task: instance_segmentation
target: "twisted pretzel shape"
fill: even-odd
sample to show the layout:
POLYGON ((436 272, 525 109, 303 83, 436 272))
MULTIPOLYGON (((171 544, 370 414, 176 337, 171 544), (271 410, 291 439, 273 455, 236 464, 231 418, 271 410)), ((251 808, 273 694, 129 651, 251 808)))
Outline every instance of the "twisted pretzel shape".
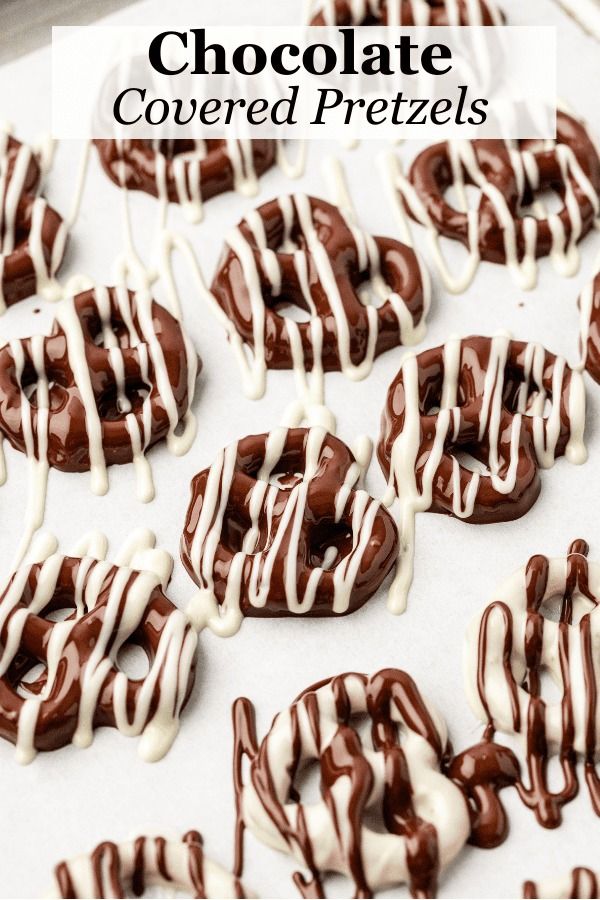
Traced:
POLYGON ((150 761, 163 757, 177 734, 180 713, 190 693, 193 682, 196 637, 184 614, 175 608, 163 592, 171 573, 164 554, 151 550, 132 560, 132 566, 118 566, 90 557, 71 557, 54 554, 41 563, 26 564, 16 571, 0 600, 0 736, 17 745, 17 760, 28 764, 38 751, 54 750, 71 742, 88 747, 95 727, 109 726, 129 735, 144 735, 139 752, 150 761), (119 668, 119 653, 130 644, 142 647, 148 659, 149 669, 144 678, 131 679, 119 668), (53 620, 58 610, 68 613, 64 621, 53 620))
POLYGON ((178 321, 144 291, 134 294, 123 287, 91 289, 60 305, 51 335, 9 341, 0 351, 0 429, 16 449, 64 471, 93 471, 102 481, 106 465, 127 463, 141 456, 152 445, 166 437, 173 446, 177 446, 176 428, 185 421, 193 396, 198 360, 178 321))
POLYGON ((268 434, 246 437, 224 449, 212 467, 195 476, 181 546, 183 564, 201 590, 194 616, 218 616, 218 605, 222 606, 223 629, 237 630, 243 616, 275 616, 298 615, 321 616, 343 615, 359 608, 377 591, 393 564, 397 549, 397 531, 391 515, 365 491, 355 489, 362 470, 345 444, 321 428, 277 429, 268 434))
POLYGON ((321 9, 311 19, 312 26, 338 25, 391 25, 400 24, 408 26, 425 25, 437 26, 456 25, 503 25, 504 17, 495 4, 489 0, 361 0, 357 3, 352 0, 323 0, 321 9))
POLYGON ((371 677, 350 672, 322 682, 304 691, 289 709, 276 716, 270 730, 260 745, 256 741, 252 706, 248 700, 238 699, 234 708, 236 739, 235 774, 239 840, 245 827, 270 847, 288 853, 311 871, 310 882, 298 873, 294 879, 304 897, 324 897, 322 876, 333 871, 351 878, 358 897, 369 897, 378 889, 408 882, 413 896, 435 897, 438 874, 460 852, 470 833, 467 805, 460 790, 440 770, 448 748, 447 728, 438 713, 423 699, 411 677, 397 669, 386 669, 371 677), (311 762, 319 770, 321 799, 313 803, 302 799, 301 774, 311 762), (367 718, 370 737, 359 736, 358 721, 367 718), (243 756, 248 756, 251 764, 246 784, 242 776, 243 756))
POLYGON ((227 244, 212 285, 213 294, 244 342, 253 348, 255 358, 268 369, 298 368, 302 373, 310 367, 330 371, 342 371, 355 380, 366 376, 376 356, 402 343, 415 343, 421 338, 429 302, 429 279, 414 251, 396 240, 371 236, 350 224, 337 207, 314 197, 295 195, 278 197, 251 213, 227 236, 227 244), (297 322, 282 313, 290 305, 305 311, 310 321, 297 322), (378 307, 371 301, 371 286, 382 302, 378 307))

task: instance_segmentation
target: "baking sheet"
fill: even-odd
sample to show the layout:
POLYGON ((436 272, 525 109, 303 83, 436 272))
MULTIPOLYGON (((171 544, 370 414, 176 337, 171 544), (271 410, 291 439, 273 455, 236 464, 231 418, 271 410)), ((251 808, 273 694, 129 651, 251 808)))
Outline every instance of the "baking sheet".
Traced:
MULTIPOLYGON (((231 702, 244 693, 256 703, 259 734, 263 735, 272 717, 309 684, 345 670, 372 672, 389 665, 405 668, 446 717, 454 747, 461 749, 477 740, 482 730, 468 707, 462 687, 462 641, 467 621, 485 604, 497 585, 534 552, 562 555, 575 537, 588 538, 592 558, 600 558, 598 519, 600 440, 600 389, 587 379, 589 406, 587 438, 590 459, 577 468, 562 460, 542 476, 542 495, 530 513, 518 522, 483 527, 428 514, 418 516, 415 577, 406 614, 394 619, 386 610, 384 589, 356 614, 341 620, 247 620, 238 635, 225 641, 207 633, 201 636, 197 682, 173 748, 160 764, 145 764, 137 757, 137 742, 111 729, 99 730, 89 750, 69 748, 41 755, 26 769, 16 764, 12 745, 0 741, 0 895, 31 898, 47 890, 55 862, 92 849, 101 839, 122 840, 146 832, 180 835, 192 827, 204 832, 207 854, 228 867, 232 862, 233 821, 231 702)), ((248 433, 257 433, 278 424, 294 392, 292 373, 269 373, 266 397, 257 403, 246 400, 224 333, 201 302, 183 265, 176 265, 187 327, 204 362, 195 408, 200 427, 190 454, 176 460, 161 446, 150 453, 158 497, 148 506, 136 501, 133 467, 112 467, 108 496, 96 498, 89 489, 89 476, 51 472, 45 529, 55 533, 65 551, 90 527, 107 532, 113 553, 133 529, 144 525, 156 531, 159 543, 177 556, 191 476, 211 462, 221 446, 248 433)), ((582 246, 582 266, 577 278, 562 280, 547 261, 541 263, 538 289, 524 294, 512 282, 506 269, 483 264, 471 288, 460 297, 446 295, 436 278, 426 346, 438 346, 449 334, 492 333, 508 328, 518 338, 536 340, 576 362, 578 329, 577 296, 599 253, 600 235, 591 235, 582 246)), ((523 879, 562 873, 572 866, 597 864, 600 826, 583 787, 579 798, 565 808, 563 826, 554 832, 541 829, 511 790, 503 794, 511 816, 511 836, 501 848, 487 852, 467 847, 441 879, 440 897, 518 897, 523 879)), ((598 46, 549 0, 502 0, 512 24, 556 24, 560 30, 559 91, 600 133, 598 46)), ((327 195, 319 161, 330 152, 342 157, 361 224, 375 233, 393 235, 398 231, 372 156, 385 148, 372 142, 349 152, 334 144, 311 146, 307 175, 292 184, 276 169, 262 178, 260 201, 293 189, 327 195)), ((105 176, 93 155, 81 211, 61 278, 83 271, 102 282, 111 282, 112 264, 121 247, 119 191, 105 176)), ((30 139, 50 127, 50 49, 46 48, 0 69, 1 115, 14 123, 17 136, 30 139)), ((369 379, 356 385, 335 374, 327 376, 327 401, 338 417, 338 435, 349 442, 364 432, 376 439, 386 391, 403 355, 400 347, 377 360, 369 379)), ((208 203, 203 224, 190 227, 176 208, 170 208, 171 224, 191 238, 207 277, 212 276, 226 230, 257 202, 231 193, 208 203)), ((217 5, 200 0, 186 26, 259 21, 281 24, 300 21, 302 2, 291 0, 228 0, 217 5)), ((8 483, 0 489, 0 570, 8 568, 20 534, 26 488, 26 460, 7 448, 8 483)), ((248 837, 246 882, 260 897, 295 896, 289 875, 297 866, 248 837)), ((46 193, 51 203, 66 212, 74 189, 80 145, 60 145, 46 193)), ((34 299, 14 306, 0 321, 1 338, 26 334, 51 324, 52 305, 34 299)), ((151 257, 156 201, 140 193, 132 201, 136 240, 145 257, 151 257)), ((147 0, 107 19, 107 23, 164 22, 164 3, 147 0)), ((183 607, 194 592, 192 584, 178 562, 168 596, 183 607)), ((383 491, 384 479, 374 463, 367 482, 374 494, 383 491)), ((348 885, 341 879, 330 881, 330 896, 347 896, 348 885)), ((397 150, 406 162, 417 150, 407 143, 397 150)), ((462 249, 448 243, 449 258, 462 259, 462 249)), ((423 232, 415 227, 415 238, 426 254, 423 232)), ((179 14, 187 4, 172 2, 168 10, 179 14)), ((381 896, 404 897, 405 887, 381 896)))

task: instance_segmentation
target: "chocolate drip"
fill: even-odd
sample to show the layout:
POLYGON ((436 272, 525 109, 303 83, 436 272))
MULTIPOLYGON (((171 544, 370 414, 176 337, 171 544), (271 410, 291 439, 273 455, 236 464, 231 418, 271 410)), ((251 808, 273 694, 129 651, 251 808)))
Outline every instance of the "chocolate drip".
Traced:
MULTIPOLYGON (((448 786, 457 810, 456 832, 464 825, 464 839, 469 832, 466 811, 459 790, 455 793, 439 770, 449 745, 411 678, 404 672, 388 668, 371 677, 350 673, 322 682, 303 692, 286 713, 276 717, 269 733, 259 746, 256 736, 253 707, 245 697, 236 701, 233 711, 235 741, 234 766, 237 817, 236 840, 236 875, 242 874, 244 827, 248 827, 271 845, 289 851, 308 867, 310 880, 297 872, 293 878, 303 898, 324 897, 323 877, 331 870, 345 874, 353 881, 356 898, 371 897, 376 888, 407 879, 413 897, 432 897, 436 894, 442 844, 448 857, 448 834, 439 834, 435 824, 421 817, 415 809, 411 765, 416 763, 400 741, 399 728, 411 731, 413 742, 421 739, 438 764, 431 769, 448 786), (404 878, 387 873, 378 876, 378 885, 370 884, 368 872, 374 861, 365 855, 365 828, 371 815, 379 816, 387 834, 401 837, 406 859, 404 878), (330 823, 326 844, 334 833, 337 849, 329 859, 323 859, 323 842, 315 832, 313 808, 304 805, 296 780, 306 763, 315 758, 319 765, 321 798, 330 823), (355 717, 365 714, 370 718, 371 752, 355 729, 355 717), (250 760, 250 777, 247 785, 242 780, 242 762, 245 755, 250 760), (382 765, 373 765, 371 753, 384 755, 382 765), (346 790, 338 790, 341 779, 346 790)), ((454 855, 463 843, 460 838, 450 855, 454 855)))
POLYGON ((524 900, 536 900, 540 897, 553 897, 564 898, 566 900, 596 900, 600 895, 600 882, 595 872, 588 868, 577 867, 572 870, 567 890, 560 890, 562 883, 558 881, 538 884, 532 881, 525 882, 523 886, 523 894, 524 900))
POLYGON ((188 831, 180 843, 168 841, 163 837, 140 837, 133 842, 119 845, 107 841, 96 847, 89 856, 61 863, 55 868, 55 883, 59 896, 65 898, 80 898, 92 896, 99 898, 135 896, 140 898, 147 888, 156 885, 175 890, 183 890, 199 900, 215 897, 244 898, 247 893, 239 880, 204 857, 203 840, 198 831, 188 831))
POLYGON ((560 702, 560 738, 549 747, 548 706, 542 695, 542 675, 547 665, 544 639, 546 622, 543 607, 555 594, 556 578, 551 582, 551 567, 558 562, 539 555, 530 558, 524 573, 524 610, 519 610, 519 599, 507 595, 506 602, 496 601, 488 606, 481 617, 477 653, 477 692, 488 722, 483 742, 461 753, 451 764, 450 775, 467 791, 473 810, 473 842, 483 846, 494 846, 505 838, 507 828, 506 817, 497 794, 500 789, 515 784, 520 797, 544 827, 555 828, 562 822, 562 809, 578 793, 577 756, 584 756, 585 776, 594 809, 600 815, 600 786, 595 761, 597 739, 595 722, 597 705, 596 670, 592 649, 591 613, 587 611, 576 625, 573 620, 575 595, 596 606, 597 600, 589 585, 588 544, 579 539, 569 546, 562 583, 560 606, 555 638, 562 690, 560 702), (497 715, 495 696, 488 691, 491 621, 503 626, 495 631, 496 644, 494 648, 494 689, 497 693, 500 683, 508 693, 512 715, 512 732, 524 735, 527 782, 523 780, 515 755, 505 747, 494 743, 497 715), (578 629, 584 690, 584 742, 579 736, 574 710, 574 695, 570 649, 573 644, 573 629, 578 629), (558 755, 563 775, 563 786, 554 792, 548 785, 548 762, 554 752, 558 755), (515 660, 523 660, 523 675, 515 679, 515 660), (523 646, 517 646, 514 639, 522 629, 523 646), (524 691, 527 695, 525 716, 522 715, 524 691), (586 746, 583 753, 577 749, 583 742, 586 746))

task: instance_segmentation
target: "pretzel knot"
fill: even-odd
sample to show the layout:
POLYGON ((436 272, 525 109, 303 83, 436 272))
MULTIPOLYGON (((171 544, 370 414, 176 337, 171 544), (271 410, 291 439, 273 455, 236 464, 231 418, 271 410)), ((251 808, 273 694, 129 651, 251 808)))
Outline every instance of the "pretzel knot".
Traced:
POLYGON ((178 321, 147 294, 118 287, 85 291, 59 307, 51 334, 11 341, 0 350, 0 428, 15 448, 64 471, 103 470, 105 464, 128 463, 164 437, 176 443, 175 429, 185 420, 193 394, 197 367, 196 357, 178 321))
POLYGON ((438 873, 454 859, 469 837, 469 816, 462 792, 440 771, 449 746, 444 719, 422 698, 412 678, 400 670, 386 669, 371 677, 354 673, 340 675, 307 689, 285 712, 279 714, 259 747, 255 741, 252 705, 246 700, 238 700, 234 709, 236 732, 235 777, 239 822, 270 847, 288 853, 311 871, 311 884, 298 874, 295 879, 304 897, 323 897, 322 875, 334 871, 354 880, 357 897, 371 897, 375 891, 408 881, 413 896, 435 897, 438 873), (303 797, 309 766, 320 776, 320 799, 314 802, 303 797), (251 757, 247 784, 242 779, 243 755, 251 757), (357 730, 366 719, 366 732, 357 730))
POLYGON ((163 591, 171 570, 165 575, 164 554, 150 550, 139 560, 144 568, 120 566, 90 557, 72 557, 53 554, 45 562, 25 565, 16 571, 0 600, 0 736, 16 744, 18 762, 29 763, 38 751, 54 750, 72 742, 81 747, 90 745, 94 727, 111 726, 128 735, 144 735, 139 752, 148 760, 159 759, 167 752, 178 730, 180 712, 192 688, 196 638, 184 614, 169 601, 163 591), (142 678, 129 678, 121 668, 119 653, 132 646, 141 647, 147 657, 148 671, 142 678))
POLYGON ((265 140, 241 141, 218 139, 199 141, 181 139, 156 141, 135 139, 121 140, 95 140, 103 168, 114 183, 130 190, 140 190, 173 203, 201 206, 202 202, 224 192, 235 189, 247 192, 255 190, 255 180, 275 163, 276 143, 265 140))
POLYGON ((238 630, 242 616, 341 615, 358 609, 376 592, 393 565, 397 546, 397 531, 391 516, 366 491, 355 489, 362 472, 352 453, 341 441, 319 428, 278 429, 268 434, 247 437, 225 448, 212 466, 195 476, 182 541, 182 560, 188 572, 201 589, 196 614, 205 625, 204 617, 219 619, 217 604, 222 605, 222 629, 238 630))
POLYGON ((55 868, 53 890, 50 896, 60 898, 105 898, 135 896, 142 897, 147 888, 160 888, 184 892, 196 898, 239 898, 255 896, 247 892, 239 880, 204 855, 203 840, 198 831, 189 831, 179 842, 159 837, 144 836, 118 845, 110 841, 99 844, 92 853, 59 863, 55 868))
POLYGON ((505 19, 493 2, 460 0, 381 0, 323 0, 323 9, 313 16, 310 24, 314 26, 337 25, 388 25, 400 24, 408 26, 423 25, 441 26, 452 25, 502 25, 505 19))
POLYGON ((557 118, 557 140, 548 148, 548 142, 521 139, 514 148, 500 139, 441 143, 430 146, 419 154, 411 167, 408 179, 413 190, 405 193, 406 207, 412 216, 435 233, 461 242, 480 258, 491 262, 515 266, 551 254, 562 257, 568 267, 577 242, 591 230, 600 211, 600 160, 596 149, 584 125, 560 111, 557 118), (465 185, 474 185, 482 191, 477 210, 457 209, 444 196, 451 187, 462 193, 465 185), (551 214, 540 201, 542 194, 548 191, 556 193, 563 204, 557 212, 551 214))
POLYGON ((585 419, 585 396, 581 375, 569 368, 564 359, 551 354, 538 344, 526 344, 501 335, 493 338, 479 337, 449 340, 445 345, 406 359, 389 389, 378 450, 379 461, 395 493, 415 510, 426 510, 453 515, 475 524, 516 519, 530 509, 540 493, 539 469, 551 466, 556 458, 564 454, 573 462, 583 462, 586 452, 582 441, 585 419))
POLYGON ((413 250, 397 241, 369 235, 348 223, 338 208, 322 200, 303 195, 281 196, 248 215, 230 234, 212 286, 213 294, 244 342, 253 348, 255 357, 268 368, 279 369, 318 367, 325 371, 342 371, 355 379, 365 377, 376 356, 402 343, 415 343, 421 338, 429 302, 429 280, 413 250), (284 314, 289 306, 305 311, 308 321, 297 322, 284 314), (380 305, 373 301, 373 294, 379 297, 380 305))
MULTIPOLYGON (((465 667, 468 699, 476 715, 488 725, 488 738, 496 731, 521 737, 525 751, 530 784, 518 783, 520 797, 545 827, 555 827, 561 822, 561 807, 574 798, 578 791, 577 758, 583 758, 586 780, 595 812, 600 816, 600 781, 596 772, 596 762, 600 748, 596 717, 596 687, 598 679, 597 645, 600 638, 600 566, 587 561, 588 545, 579 539, 572 544, 566 558, 552 559, 539 555, 533 557, 501 587, 495 598, 471 624, 467 633, 465 667), (564 780, 563 788, 550 787, 547 769, 551 757, 559 757, 564 780), (546 677, 551 679, 560 699, 549 698, 546 677)), ((493 744, 488 755, 493 759, 493 744)))
POLYGON ((42 174, 39 161, 30 148, 2 130, 0 134, 0 194, 2 201, 0 212, 0 311, 11 305, 36 293, 45 291, 54 296, 52 289, 53 278, 63 259, 67 236, 67 230, 60 215, 39 194, 42 174))

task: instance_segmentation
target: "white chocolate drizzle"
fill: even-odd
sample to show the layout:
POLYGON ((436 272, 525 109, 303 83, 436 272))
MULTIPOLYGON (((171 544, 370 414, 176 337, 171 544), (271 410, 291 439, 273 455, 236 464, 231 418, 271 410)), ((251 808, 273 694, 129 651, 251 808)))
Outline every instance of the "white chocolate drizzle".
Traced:
MULTIPOLYGON (((351 13, 353 24, 359 25, 369 15, 377 17, 386 9, 388 16, 388 26, 398 26, 404 24, 402 20, 402 6, 406 4, 406 0, 346 0, 351 13)), ((336 25, 335 0, 320 0, 316 3, 308 0, 305 21, 310 21, 318 12, 322 12, 326 25, 336 25)), ((426 26, 431 24, 434 6, 424 0, 408 0, 408 8, 416 26, 426 26)), ((466 0, 466 13, 469 25, 483 25, 484 4, 479 0, 466 0)), ((462 25, 459 0, 444 0, 445 13, 449 25, 462 25)), ((503 25, 502 16, 495 0, 485 0, 485 4, 495 25, 503 25)))
MULTIPOLYGON (((282 425, 271 431, 266 442, 265 457, 248 501, 251 526, 244 538, 243 547, 233 558, 227 577, 225 600, 220 606, 214 591, 214 569, 215 557, 222 532, 234 476, 238 444, 234 442, 221 451, 210 468, 199 519, 194 532, 190 555, 191 566, 204 586, 192 599, 187 611, 195 628, 199 631, 208 626, 214 632, 222 636, 230 636, 238 631, 243 620, 240 604, 243 573, 248 559, 252 562, 248 582, 250 603, 258 609, 265 606, 270 589, 272 572, 283 542, 287 542, 285 573, 285 600, 289 612, 300 615, 311 611, 324 570, 336 559, 335 547, 325 558, 321 567, 313 569, 302 600, 298 597, 297 564, 302 527, 310 483, 318 468, 327 431, 321 427, 312 427, 307 438, 305 465, 301 480, 290 489, 284 513, 275 533, 266 542, 267 549, 262 552, 256 550, 259 520, 267 521, 270 529, 279 487, 272 477, 285 447, 288 429, 282 425)), ((339 488, 335 501, 336 519, 340 520, 351 492, 355 491, 356 496, 352 518, 352 549, 335 570, 332 609, 337 615, 348 611, 351 592, 365 552, 371 538, 374 522, 381 505, 364 490, 356 490, 371 459, 372 446, 368 438, 362 438, 357 445, 357 458, 339 488)))
MULTIPOLYGON (((562 276, 570 277, 576 274, 580 265, 578 242, 582 234, 583 224, 574 189, 575 184, 589 202, 594 212, 596 227, 600 227, 600 199, 590 180, 583 170, 571 147, 551 141, 545 142, 547 149, 554 149, 564 184, 564 206, 569 216, 571 231, 569 241, 560 214, 549 212, 541 199, 537 198, 531 213, 523 214, 522 223, 525 248, 523 256, 519 258, 516 223, 506 198, 499 189, 488 180, 479 165, 471 141, 448 141, 447 145, 453 176, 453 185, 460 204, 460 211, 466 214, 468 231, 468 252, 460 272, 451 271, 443 253, 440 234, 417 191, 404 173, 397 155, 391 153, 387 158, 387 169, 384 179, 388 195, 398 217, 402 217, 404 202, 413 216, 426 230, 429 249, 434 265, 447 290, 456 294, 464 292, 473 281, 481 261, 479 245, 479 218, 477 208, 469 207, 465 189, 465 174, 491 203, 502 232, 507 266, 517 285, 524 291, 536 287, 538 268, 536 249, 539 219, 547 220, 552 236, 552 247, 549 255, 556 271, 562 276)), ((540 179, 537 162, 532 150, 519 150, 518 142, 506 140, 505 144, 516 184, 523 186, 527 181, 534 191, 540 179)))
MULTIPOLYGON (((421 473, 421 488, 417 482, 421 436, 418 359, 413 352, 405 356, 401 366, 406 402, 404 425, 392 446, 389 480, 384 502, 389 505, 398 497, 401 507, 401 531, 400 554, 395 578, 389 592, 388 607, 395 615, 404 612, 413 575, 416 513, 428 510, 432 503, 434 480, 441 460, 460 420, 460 407, 458 403, 458 382, 462 353, 462 339, 451 336, 443 347, 444 368, 442 396, 432 447, 421 473)), ((550 398, 541 385, 545 351, 541 345, 532 343, 527 346, 525 380, 519 393, 518 408, 513 419, 509 466, 504 476, 500 475, 499 447, 505 366, 510 340, 507 334, 499 334, 492 339, 483 396, 479 437, 489 440, 489 477, 495 490, 502 494, 511 494, 516 485, 520 430, 524 414, 533 417, 533 440, 537 460, 541 468, 549 468, 554 464, 556 447, 560 432, 561 399, 566 363, 562 357, 557 358, 553 373, 551 410, 545 418, 543 409, 550 398), (531 380, 535 380, 539 392, 533 406, 527 407, 531 380)), ((588 458, 584 442, 586 404, 583 380, 580 372, 572 371, 570 388, 566 402, 571 434, 564 454, 571 463, 582 464, 588 458)), ((453 456, 454 479, 453 514, 461 519, 472 516, 481 477, 479 472, 473 471, 466 492, 461 496, 459 461, 453 456)))
MULTIPOLYGON (((116 669, 112 694, 112 705, 117 727, 124 735, 141 736, 139 754, 149 762, 162 758, 171 746, 179 727, 179 716, 187 693, 191 669, 196 651, 197 639, 184 614, 174 607, 162 632, 155 657, 139 691, 134 710, 128 709, 127 676, 118 669, 117 655, 144 620, 152 594, 156 587, 167 588, 174 562, 166 551, 155 549, 155 536, 144 528, 132 534, 119 555, 118 569, 107 598, 101 600, 105 607, 100 631, 93 649, 78 675, 80 692, 77 728, 72 741, 78 748, 91 745, 96 708, 107 676, 116 669)), ((41 692, 26 697, 19 711, 16 750, 16 759, 23 764, 30 763, 36 755, 35 740, 37 722, 45 701, 51 696, 61 672, 60 663, 72 631, 81 617, 93 611, 98 604, 112 564, 105 560, 106 541, 93 534, 78 547, 85 555, 81 557, 74 597, 75 616, 53 624, 47 646, 45 682, 41 692)), ((47 540, 38 544, 29 561, 16 571, 3 596, 0 608, 0 628, 6 629, 7 638, 0 652, 0 677, 6 674, 22 647, 23 632, 28 618, 42 613, 54 594, 65 557, 55 551, 56 541, 47 540), (26 609, 19 606, 33 566, 42 563, 30 604, 26 609)))
MULTIPOLYGON (((0 196, 1 200, 0 217, 0 314, 6 310, 6 302, 3 294, 2 279, 6 257, 17 249, 17 214, 20 201, 24 196, 31 195, 25 188, 30 163, 34 160, 40 167, 42 176, 50 161, 45 154, 36 155, 30 146, 21 142, 19 146, 13 168, 9 178, 8 168, 10 129, 4 125, 0 130, 0 196)), ((52 244, 50 262, 46 261, 42 239, 42 234, 46 215, 49 208, 47 201, 41 196, 33 195, 33 204, 31 214, 31 223, 27 238, 27 248, 36 278, 35 292, 50 300, 55 300, 61 293, 54 276, 63 258, 68 231, 66 223, 62 222, 57 231, 52 244)), ((39 192, 41 183, 34 189, 39 192)))

